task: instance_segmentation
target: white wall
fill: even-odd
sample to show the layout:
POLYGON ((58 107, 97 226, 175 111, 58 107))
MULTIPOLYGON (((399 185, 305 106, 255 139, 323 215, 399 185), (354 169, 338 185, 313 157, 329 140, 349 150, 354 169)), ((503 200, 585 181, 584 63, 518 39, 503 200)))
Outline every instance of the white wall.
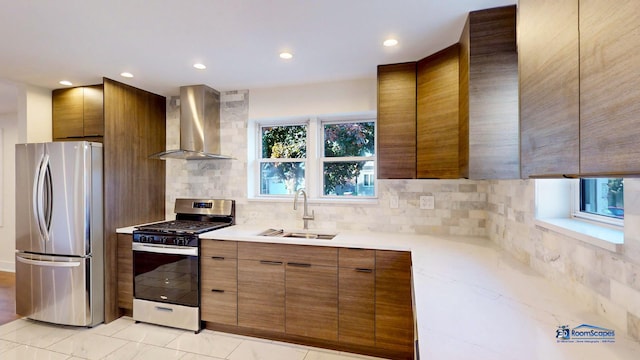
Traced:
POLYGON ((313 114, 342 113, 372 111, 377 110, 377 83, 376 78, 363 79, 273 88, 250 89, 249 119, 259 119, 277 117, 300 116, 313 114))
POLYGON ((25 85, 20 85, 18 88, 18 143, 27 143, 48 142, 52 140, 52 105, 51 90, 33 86, 25 85))
POLYGON ((0 271, 14 271, 15 267, 14 261, 15 245, 15 176, 15 145, 17 142, 17 120, 18 116, 16 112, 11 114, 0 114, 0 126, 2 136, 1 140, 2 148, 0 148, 1 155, 0 160, 0 184, 1 188, 0 197, 0 210, 1 214, 0 237, 0 271))

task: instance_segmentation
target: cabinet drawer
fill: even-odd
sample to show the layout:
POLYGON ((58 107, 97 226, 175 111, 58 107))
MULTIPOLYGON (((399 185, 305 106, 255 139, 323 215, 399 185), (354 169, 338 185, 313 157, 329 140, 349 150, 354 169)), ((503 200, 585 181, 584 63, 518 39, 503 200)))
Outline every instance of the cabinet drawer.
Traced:
POLYGON ((237 243, 233 241, 211 240, 206 239, 201 241, 201 254, 203 258, 219 257, 226 258, 237 259, 237 243))
POLYGON ((201 286, 203 293, 209 292, 213 289, 230 291, 229 290, 237 291, 237 259, 227 259, 227 258, 219 260, 208 258, 203 258, 201 261, 201 286))
POLYGON ((289 245, 266 243, 238 242, 238 258, 245 260, 270 261, 282 262, 286 261, 288 248, 289 245))
POLYGON ((374 269, 375 265, 375 250, 364 249, 354 248, 341 248, 338 250, 339 258, 339 267, 349 268, 356 269, 374 269))
POLYGON ((332 247, 316 246, 294 245, 288 245, 287 250, 287 262, 293 263, 309 264, 323 266, 331 266, 336 267, 337 265, 338 255, 337 248, 332 247))
POLYGON ((206 321, 237 326, 237 292, 233 291, 216 291, 214 292, 210 290, 206 291, 203 290, 201 298, 201 320, 206 321))

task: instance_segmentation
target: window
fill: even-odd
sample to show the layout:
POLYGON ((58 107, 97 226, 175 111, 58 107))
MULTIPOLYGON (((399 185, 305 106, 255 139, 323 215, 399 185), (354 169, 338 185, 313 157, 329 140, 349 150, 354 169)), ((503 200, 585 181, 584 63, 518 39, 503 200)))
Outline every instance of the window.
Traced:
POLYGON ((322 160, 323 184, 322 182, 323 196, 374 196, 374 160, 373 156, 375 151, 375 123, 371 121, 352 121, 354 122, 323 123, 323 132, 324 156, 322 160))
POLYGON ((260 148, 259 171, 260 195, 278 195, 294 193, 297 189, 305 187, 305 173, 307 133, 307 125, 286 125, 260 126, 261 144, 260 148))
POLYGON ((350 198, 375 198, 376 192, 375 136, 376 132, 375 114, 363 114, 339 116, 320 116, 301 119, 282 119, 255 121, 250 127, 255 139, 250 136, 249 144, 256 148, 248 153, 255 154, 255 159, 249 159, 249 197, 258 198, 292 197, 299 188, 305 188, 311 198, 341 199, 350 198))
POLYGON ((624 179, 620 178, 581 178, 579 186, 579 192, 577 201, 580 205, 575 208, 580 210, 574 216, 589 218, 593 220, 597 220, 622 225, 621 221, 624 217, 624 179))

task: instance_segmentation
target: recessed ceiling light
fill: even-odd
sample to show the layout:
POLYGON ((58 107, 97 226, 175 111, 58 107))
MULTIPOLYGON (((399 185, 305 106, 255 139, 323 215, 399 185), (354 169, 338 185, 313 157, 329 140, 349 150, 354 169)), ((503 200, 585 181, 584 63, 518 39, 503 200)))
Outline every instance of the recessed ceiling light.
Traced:
POLYGON ((66 80, 61 80, 63 81, 59 81, 59 84, 67 86, 71 86, 73 85, 70 81, 66 80))
POLYGON ((132 78, 133 76, 134 75, 128 72, 122 72, 120 75, 123 77, 128 78, 132 78))
POLYGON ((197 63, 192 66, 197 69, 202 70, 206 69, 206 65, 199 63, 197 63))
POLYGON ((279 54, 280 58, 285 59, 290 59, 294 56, 291 53, 287 52, 283 52, 279 54))
POLYGON ((395 39, 388 39, 383 42, 383 44, 384 46, 389 47, 394 46, 398 44, 398 41, 395 39))

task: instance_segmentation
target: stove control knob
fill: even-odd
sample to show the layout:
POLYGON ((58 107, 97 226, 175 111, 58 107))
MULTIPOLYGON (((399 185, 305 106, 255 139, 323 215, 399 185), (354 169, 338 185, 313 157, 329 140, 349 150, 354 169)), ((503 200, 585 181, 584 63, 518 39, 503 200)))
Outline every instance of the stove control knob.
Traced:
POLYGON ((162 244, 166 244, 168 238, 165 236, 163 236, 160 240, 160 241, 162 244))
POLYGON ((146 241, 146 237, 147 236, 141 235, 138 237, 138 241, 142 243, 146 241))

